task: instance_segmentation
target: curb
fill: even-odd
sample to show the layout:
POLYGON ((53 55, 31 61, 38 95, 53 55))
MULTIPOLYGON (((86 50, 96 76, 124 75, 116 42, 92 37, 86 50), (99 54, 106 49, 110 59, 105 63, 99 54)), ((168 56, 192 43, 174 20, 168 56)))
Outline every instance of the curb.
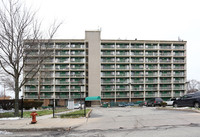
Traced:
POLYGON ((200 111, 199 110, 191 109, 185 109, 171 108, 167 108, 161 107, 163 108, 157 108, 155 109, 162 110, 166 110, 179 111, 186 111, 193 112, 200 113, 200 111))
POLYGON ((92 111, 92 109, 86 114, 86 118, 89 118, 92 111))
POLYGON ((1 129, 0 131, 16 132, 22 132, 37 131, 66 131, 70 132, 69 131, 74 129, 71 127, 65 128, 61 127, 59 128, 34 128, 20 129, 1 129))

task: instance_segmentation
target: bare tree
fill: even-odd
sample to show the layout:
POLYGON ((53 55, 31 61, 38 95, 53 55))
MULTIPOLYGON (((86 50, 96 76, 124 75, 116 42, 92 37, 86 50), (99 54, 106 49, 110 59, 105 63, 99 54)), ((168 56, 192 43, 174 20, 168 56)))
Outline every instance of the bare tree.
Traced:
MULTIPOLYGON (((19 93, 22 87, 28 80, 33 78, 37 73, 40 69, 43 61, 47 57, 43 51, 43 56, 39 56, 36 62, 30 69, 26 71, 25 75, 22 77, 23 70, 25 67, 25 62, 32 51, 30 50, 35 46, 42 45, 43 34, 45 34, 41 32, 41 24, 36 18, 36 12, 32 12, 31 10, 27 8, 18 0, 1 0, 0 3, 1 6, 0 11, 0 68, 4 71, 5 77, 3 78, 9 79, 15 84, 9 85, 13 90, 15 94, 15 116, 19 115, 19 106, 18 102, 19 98, 19 93)), ((51 40, 59 27, 61 23, 57 24, 57 26, 55 21, 49 28, 48 35, 45 39, 47 39, 47 43, 51 40)))
POLYGON ((187 83, 187 89, 188 91, 186 92, 190 93, 195 92, 200 90, 200 82, 196 80, 192 79, 191 81, 190 79, 187 83))

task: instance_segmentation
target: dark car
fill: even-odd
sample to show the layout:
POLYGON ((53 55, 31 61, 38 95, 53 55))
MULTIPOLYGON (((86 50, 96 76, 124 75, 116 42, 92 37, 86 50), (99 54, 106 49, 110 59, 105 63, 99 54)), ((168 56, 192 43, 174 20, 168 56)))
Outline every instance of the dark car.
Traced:
POLYGON ((162 98, 156 97, 157 98, 153 98, 147 101, 146 106, 153 106, 151 107, 158 106, 162 106, 163 100, 162 98))
POLYGON ((199 108, 200 106, 200 92, 196 92, 194 93, 190 93, 183 96, 173 102, 173 106, 176 107, 192 107, 199 108))

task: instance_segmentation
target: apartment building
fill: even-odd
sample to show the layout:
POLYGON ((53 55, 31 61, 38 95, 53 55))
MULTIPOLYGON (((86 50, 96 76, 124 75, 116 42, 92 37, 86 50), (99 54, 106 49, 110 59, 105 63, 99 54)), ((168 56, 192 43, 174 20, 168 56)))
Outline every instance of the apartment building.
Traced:
MULTIPOLYGON (((40 99, 44 100, 46 106, 55 99, 57 105, 66 106, 69 99, 73 99, 76 101, 84 97, 101 96, 101 102, 133 102, 141 100, 147 100, 154 97, 161 97, 164 99, 168 99, 172 97, 178 97, 182 95, 186 92, 186 41, 144 40, 109 40, 101 39, 100 35, 100 31, 85 31, 85 39, 64 39, 62 40, 54 39, 45 47, 49 54, 51 54, 50 58, 44 61, 39 76, 37 75, 26 83, 23 90, 24 97, 27 99, 38 99, 38 94, 40 94, 40 99), (38 81, 38 77, 40 77, 40 81, 38 81)), ((24 72, 37 60, 39 50, 36 45, 32 50, 25 67, 24 72)), ((91 102, 95 105, 97 102, 91 102)))

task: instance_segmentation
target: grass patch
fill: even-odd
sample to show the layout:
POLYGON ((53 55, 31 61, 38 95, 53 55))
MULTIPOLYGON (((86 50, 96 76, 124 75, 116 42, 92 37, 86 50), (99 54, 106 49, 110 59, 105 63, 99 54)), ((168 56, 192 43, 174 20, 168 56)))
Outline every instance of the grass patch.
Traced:
MULTIPOLYGON (((84 117, 84 109, 80 110, 79 110, 72 112, 71 112, 64 114, 60 115, 61 118, 75 118, 84 117)), ((86 115, 90 110, 92 109, 86 109, 86 115)))
MULTIPOLYGON (((53 114, 53 110, 39 110, 35 112, 39 115, 36 116, 40 116, 53 114)), ((6 112, 4 113, 0 113, 0 118, 12 117, 16 117, 14 115, 14 112, 6 112)), ((28 118, 32 116, 29 115, 33 112, 31 111, 25 111, 24 113, 23 111, 23 116, 24 118, 28 118)), ((55 112, 56 113, 67 111, 69 110, 67 109, 56 109, 55 112)), ((20 111, 19 116, 21 116, 21 112, 20 111)))

